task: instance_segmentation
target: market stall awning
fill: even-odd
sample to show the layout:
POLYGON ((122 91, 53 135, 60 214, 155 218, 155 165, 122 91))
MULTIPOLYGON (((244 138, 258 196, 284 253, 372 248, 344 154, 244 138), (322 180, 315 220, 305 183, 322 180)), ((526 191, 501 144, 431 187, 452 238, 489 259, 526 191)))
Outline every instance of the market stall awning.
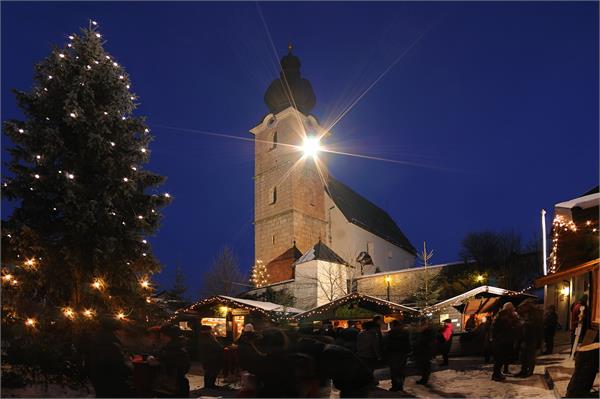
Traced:
MULTIPOLYGON (((536 298, 534 295, 527 294, 522 292, 518 292, 497 287, 490 286, 484 285, 486 286, 481 286, 451 298, 447 299, 422 310, 426 312, 432 312, 450 306, 457 308, 460 312, 467 305, 470 300, 478 296, 483 297, 508 297, 517 299, 536 298)), ((471 306, 481 306, 483 302, 479 302, 471 306)), ((495 304, 490 304, 490 306, 495 306, 495 304)), ((483 306, 488 307, 484 303, 483 306)), ((478 313, 482 313, 481 309, 478 313)))
POLYGON ((369 318, 376 314, 409 314, 414 315, 419 314, 417 310, 413 308, 368 295, 355 292, 330 302, 294 316, 294 320, 303 321, 326 320, 345 319, 354 319, 369 318))
POLYGON ((569 278, 586 273, 598 268, 600 264, 600 258, 596 259, 561 271, 540 278, 535 281, 536 288, 557 283, 569 278))
POLYGON ((176 313, 180 315, 188 315, 193 316, 198 314, 197 310, 208 306, 217 305, 226 306, 230 308, 234 308, 261 313, 266 316, 271 317, 280 315, 289 316, 303 312, 304 310, 299 309, 269 302, 258 301, 238 298, 222 295, 217 295, 203 299, 187 307, 179 310, 176 313))

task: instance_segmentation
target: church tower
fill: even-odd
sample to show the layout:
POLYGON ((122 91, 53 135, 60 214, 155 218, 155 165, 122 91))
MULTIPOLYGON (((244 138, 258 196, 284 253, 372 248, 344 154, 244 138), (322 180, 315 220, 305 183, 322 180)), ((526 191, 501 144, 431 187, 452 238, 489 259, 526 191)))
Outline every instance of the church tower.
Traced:
POLYGON ((322 130, 317 121, 310 113, 316 102, 316 97, 309 81, 300 76, 300 60, 292 54, 291 45, 288 54, 281 59, 281 70, 280 77, 272 82, 265 94, 264 99, 270 112, 259 125, 250 130, 255 137, 255 258, 267 264, 277 258, 269 272, 271 283, 293 278, 292 264, 294 259, 282 266, 275 266, 288 253, 306 252, 321 238, 326 237, 325 185, 322 179, 327 179, 327 171, 322 167, 318 170, 315 159, 305 155, 302 146, 306 137, 321 136, 322 130))

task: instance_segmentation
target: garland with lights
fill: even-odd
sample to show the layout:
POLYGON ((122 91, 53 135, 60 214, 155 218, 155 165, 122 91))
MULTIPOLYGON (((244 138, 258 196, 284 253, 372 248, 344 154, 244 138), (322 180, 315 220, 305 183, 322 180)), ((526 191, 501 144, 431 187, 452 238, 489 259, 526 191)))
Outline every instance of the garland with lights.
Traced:
POLYGON ((123 320, 146 320, 153 302, 148 298, 152 288, 149 277, 161 268, 146 238, 157 231, 161 217, 159 210, 170 202, 170 194, 155 191, 165 178, 143 168, 150 156, 148 146, 152 138, 143 117, 133 115, 139 97, 130 91, 131 83, 124 69, 103 47, 104 43, 96 22, 90 21, 90 27, 68 37, 69 41, 63 48, 54 48, 49 56, 35 66, 34 88, 30 92, 15 91, 18 104, 24 115, 25 120, 9 120, 4 123, 5 132, 14 145, 9 150, 8 175, 3 178, 2 190, 5 197, 16 204, 14 211, 2 224, 2 328, 15 328, 15 337, 36 331, 29 336, 41 341, 45 331, 66 341, 89 329, 91 323, 107 317, 123 320))
POLYGON ((257 260, 255 264, 252 268, 250 281, 255 288, 260 288, 268 285, 269 274, 266 265, 261 260, 257 260))
POLYGON ((559 241, 561 234, 570 233, 585 232, 598 233, 598 225, 597 221, 588 220, 584 223, 578 225, 571 220, 569 220, 560 215, 556 215, 553 221, 553 228, 552 247, 550 255, 549 254, 550 266, 548 272, 550 274, 556 273, 560 267, 559 260, 559 241))

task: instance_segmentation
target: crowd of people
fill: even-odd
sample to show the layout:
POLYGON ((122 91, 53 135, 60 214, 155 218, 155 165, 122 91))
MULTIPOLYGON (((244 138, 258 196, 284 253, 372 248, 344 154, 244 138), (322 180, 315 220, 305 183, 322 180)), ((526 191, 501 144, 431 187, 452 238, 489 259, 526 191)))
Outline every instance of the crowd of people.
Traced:
MULTIPOLYGON (((345 328, 325 324, 316 330, 311 327, 272 328, 257 332, 252 324, 246 324, 239 338, 228 347, 216 337, 210 326, 201 326, 193 342, 182 337, 180 327, 169 325, 152 328, 142 333, 128 331, 123 322, 107 321, 94 338, 86 358, 86 366, 97 397, 188 397, 190 388, 187 376, 191 363, 188 348, 192 348, 204 371, 204 389, 218 389, 217 378, 227 366, 226 352, 234 347, 236 356, 236 370, 241 378, 241 387, 237 397, 319 397, 333 384, 340 392, 341 397, 364 397, 378 385, 374 370, 384 367, 390 368, 391 391, 403 391, 409 358, 420 377, 416 384, 427 384, 432 370, 432 359, 441 354, 440 366, 448 366, 454 326, 449 318, 440 325, 423 320, 408 324, 399 319, 384 324, 383 316, 377 315, 370 320, 359 322, 350 320, 345 328)), ((497 314, 469 327, 469 331, 483 333, 483 354, 487 363, 493 358, 492 380, 504 381, 510 363, 520 363, 521 368, 515 377, 528 377, 533 373, 537 356, 545 341, 545 353, 552 353, 554 334, 558 325, 558 317, 553 306, 549 307, 545 316, 539 306, 528 300, 516 307, 508 301, 497 314)))

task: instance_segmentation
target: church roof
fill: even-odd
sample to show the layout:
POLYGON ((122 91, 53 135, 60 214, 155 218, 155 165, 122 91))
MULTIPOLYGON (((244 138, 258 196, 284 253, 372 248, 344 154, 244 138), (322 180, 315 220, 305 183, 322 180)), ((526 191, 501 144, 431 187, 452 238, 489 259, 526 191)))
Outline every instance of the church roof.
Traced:
POLYGON ((343 264, 347 263, 343 259, 327 246, 319 239, 319 242, 304 254, 296 261, 294 265, 296 265, 314 260, 320 260, 329 262, 334 263, 343 264))
POLYGON ((266 266, 268 274, 267 282, 269 284, 291 279, 293 279, 293 270, 292 266, 296 260, 297 260, 303 255, 294 243, 294 245, 277 257, 269 262, 266 266))
POLYGON ((350 222, 404 249, 413 254, 416 254, 416 250, 388 213, 357 193, 347 186, 330 176, 329 177, 326 189, 330 197, 346 218, 350 222))

